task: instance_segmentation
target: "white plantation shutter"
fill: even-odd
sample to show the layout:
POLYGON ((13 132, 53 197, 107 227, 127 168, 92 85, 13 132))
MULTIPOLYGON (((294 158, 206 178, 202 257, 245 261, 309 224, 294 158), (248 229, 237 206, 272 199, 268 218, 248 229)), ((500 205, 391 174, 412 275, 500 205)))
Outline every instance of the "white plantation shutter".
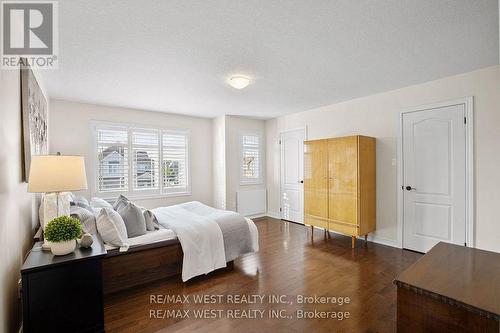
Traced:
POLYGON ((188 167, 188 152, 189 150, 188 133, 180 131, 162 131, 162 165, 163 187, 163 191, 166 193, 176 193, 189 192, 188 167))
POLYGON ((128 191, 128 132, 126 128, 120 127, 103 127, 97 129, 97 155, 96 178, 96 186, 97 192, 103 193, 110 192, 117 192, 128 191))
POLYGON ((241 152, 241 162, 240 166, 241 170, 241 183, 256 183, 261 181, 260 140, 260 135, 256 134, 244 134, 240 136, 241 152))
POLYGON ((160 181, 159 164, 160 156, 159 131, 150 129, 140 129, 134 128, 131 130, 132 142, 132 170, 133 190, 143 190, 160 189, 160 181))
POLYGON ((156 128, 138 127, 131 125, 115 123, 99 123, 94 124, 95 146, 95 195, 107 198, 113 198, 121 194, 136 198, 156 196, 183 195, 190 193, 189 174, 189 132, 178 130, 163 130, 156 128))

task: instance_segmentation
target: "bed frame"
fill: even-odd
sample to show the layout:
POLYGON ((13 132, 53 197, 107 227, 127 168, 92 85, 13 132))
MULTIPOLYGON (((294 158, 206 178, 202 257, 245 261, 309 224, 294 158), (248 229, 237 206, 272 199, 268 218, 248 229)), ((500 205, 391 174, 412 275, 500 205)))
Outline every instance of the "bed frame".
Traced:
POLYGON ((180 243, 177 239, 171 239, 169 240, 156 242, 148 244, 130 247, 127 252, 121 252, 117 249, 109 250, 102 262, 103 280, 103 292, 106 295, 162 279, 174 276, 181 273, 183 254, 180 243))
MULTIPOLYGON (((102 261, 103 294, 108 295, 150 283, 156 281, 169 278, 180 275, 182 271, 183 253, 180 243, 177 238, 140 245, 132 246, 125 252, 119 252, 119 249, 108 250, 102 261)), ((227 267, 217 270, 218 271, 228 271, 234 269, 234 261, 227 262, 227 267)), ((43 234, 40 227, 34 237, 35 241, 43 240, 43 234)), ((101 241, 99 236, 97 236, 98 241, 101 241)))
MULTIPOLYGON (((180 276, 182 269, 183 254, 181 246, 177 238, 168 240, 130 247, 127 252, 119 252, 119 249, 108 250, 102 262, 103 282, 103 294, 108 295, 163 279, 171 278, 175 276, 180 276)), ((216 271, 229 271, 234 269, 234 261, 229 261, 226 268, 222 268, 216 271)))

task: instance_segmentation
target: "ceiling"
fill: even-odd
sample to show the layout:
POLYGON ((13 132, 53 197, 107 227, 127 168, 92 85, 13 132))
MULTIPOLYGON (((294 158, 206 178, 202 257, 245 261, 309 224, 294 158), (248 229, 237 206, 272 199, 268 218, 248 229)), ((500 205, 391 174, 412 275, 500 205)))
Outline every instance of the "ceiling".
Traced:
POLYGON ((313 108, 498 64, 499 60, 498 0, 358 0, 298 0, 294 1, 268 0, 162 1, 116 0, 65 0, 59 2, 60 20, 60 45, 59 70, 45 70, 44 75, 50 98, 208 117, 213 117, 226 114, 268 118, 313 108), (226 84, 231 74, 246 74, 254 81, 247 89, 237 90, 226 84))

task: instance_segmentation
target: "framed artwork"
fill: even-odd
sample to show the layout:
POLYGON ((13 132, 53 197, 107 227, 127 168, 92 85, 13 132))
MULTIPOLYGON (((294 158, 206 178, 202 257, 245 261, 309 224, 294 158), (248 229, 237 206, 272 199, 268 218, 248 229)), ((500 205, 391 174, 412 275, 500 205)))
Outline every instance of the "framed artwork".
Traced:
POLYGON ((29 175, 31 160, 31 156, 36 155, 44 155, 48 154, 48 108, 46 99, 40 87, 32 70, 29 66, 25 65, 21 67, 21 92, 22 112, 24 161, 23 180, 27 182, 29 175))

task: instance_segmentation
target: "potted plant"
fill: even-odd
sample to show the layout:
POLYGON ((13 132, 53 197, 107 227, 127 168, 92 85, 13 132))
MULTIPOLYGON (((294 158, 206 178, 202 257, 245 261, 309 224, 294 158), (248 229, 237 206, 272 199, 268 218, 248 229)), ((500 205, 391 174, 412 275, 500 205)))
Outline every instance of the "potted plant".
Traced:
POLYGON ((60 216, 50 221, 45 228, 44 233, 46 240, 50 242, 51 252, 55 255, 65 255, 74 251, 77 243, 76 240, 82 233, 82 228, 79 220, 75 218, 67 216, 60 216))

